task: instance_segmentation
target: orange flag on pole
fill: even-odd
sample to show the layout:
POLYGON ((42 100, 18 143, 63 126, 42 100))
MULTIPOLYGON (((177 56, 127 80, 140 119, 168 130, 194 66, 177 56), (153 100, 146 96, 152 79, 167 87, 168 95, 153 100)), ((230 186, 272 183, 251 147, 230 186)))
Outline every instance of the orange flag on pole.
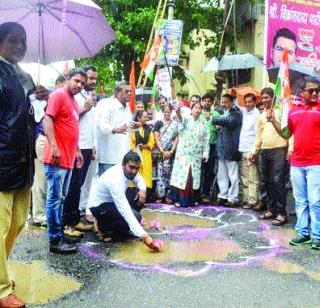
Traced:
POLYGON ((134 61, 132 61, 131 66, 130 78, 129 79, 131 93, 129 105, 130 109, 132 113, 135 112, 135 88, 136 90, 135 81, 135 68, 134 61))

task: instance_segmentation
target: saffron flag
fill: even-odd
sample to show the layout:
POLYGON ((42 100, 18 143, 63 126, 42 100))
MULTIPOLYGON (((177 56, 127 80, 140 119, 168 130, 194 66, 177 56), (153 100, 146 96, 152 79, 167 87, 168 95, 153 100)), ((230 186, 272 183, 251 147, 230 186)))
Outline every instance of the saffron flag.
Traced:
POLYGON ((132 113, 135 112, 135 88, 136 90, 135 81, 135 68, 134 61, 132 61, 131 65, 130 78, 129 78, 131 94, 129 103, 129 107, 132 113))
POLYGON ((289 49, 285 48, 280 66, 277 81, 275 87, 275 97, 276 95, 275 109, 278 113, 282 131, 286 132, 288 124, 288 115, 291 108, 293 104, 291 97, 290 81, 289 77, 288 58, 288 50, 289 49))
POLYGON ((141 67, 144 72, 149 79, 153 81, 153 73, 159 54, 159 52, 163 53, 163 48, 161 42, 161 36, 157 35, 153 44, 153 45, 150 50, 146 55, 142 63, 141 62, 141 67))
POLYGON ((194 77, 195 78, 193 73, 192 73, 188 67, 180 65, 178 65, 183 71, 186 78, 189 79, 193 79, 194 81, 194 77))

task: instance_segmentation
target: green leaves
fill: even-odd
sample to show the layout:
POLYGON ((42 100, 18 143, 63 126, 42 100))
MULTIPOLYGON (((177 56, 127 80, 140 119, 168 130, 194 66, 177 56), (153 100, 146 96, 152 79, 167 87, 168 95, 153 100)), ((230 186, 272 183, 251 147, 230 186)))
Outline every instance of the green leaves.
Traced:
MULTIPOLYGON (((124 76, 125 80, 129 78, 131 60, 136 62, 136 74, 138 77, 140 69, 139 65, 143 58, 148 41, 157 7, 158 5, 158 0, 96 0, 96 2, 103 10, 108 21, 116 33, 116 39, 112 44, 107 46, 97 55, 91 59, 85 59, 77 61, 78 66, 89 63, 97 66, 99 75, 100 83, 112 91, 112 86, 124 76)), ((175 0, 176 6, 174 13, 174 18, 184 20, 183 44, 187 44, 192 49, 199 45, 201 36, 192 38, 190 33, 195 29, 209 29, 216 33, 221 33, 223 18, 223 11, 219 6, 219 0, 175 0)), ((211 55, 215 54, 219 40, 219 35, 204 36, 208 48, 207 52, 211 55)), ((182 82, 185 79, 182 73, 177 73, 178 77, 182 82)))

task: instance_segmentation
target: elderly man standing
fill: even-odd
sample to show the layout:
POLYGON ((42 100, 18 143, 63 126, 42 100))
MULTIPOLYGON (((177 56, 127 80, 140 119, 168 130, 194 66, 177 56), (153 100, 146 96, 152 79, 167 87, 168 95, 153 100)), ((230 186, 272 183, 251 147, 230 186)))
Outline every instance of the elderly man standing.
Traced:
POLYGON ((129 130, 135 126, 136 124, 132 122, 132 113, 127 103, 129 102, 131 93, 130 87, 127 82, 121 82, 117 84, 114 95, 109 98, 99 101, 96 108, 96 127, 97 149, 98 175, 100 176, 111 167, 116 164, 121 163, 122 158, 130 149, 130 137, 129 130))
POLYGON ((76 247, 65 242, 62 219, 64 202, 68 191, 70 180, 75 159, 77 159, 77 167, 80 169, 83 163, 83 158, 78 147, 79 131, 79 108, 74 96, 81 91, 86 81, 87 76, 85 72, 79 68, 75 68, 70 72, 69 77, 64 87, 55 91, 50 95, 44 121, 44 126, 47 139, 43 160, 45 164, 45 172, 47 179, 48 190, 47 191, 46 210, 49 240, 50 244, 50 251, 56 253, 72 253, 76 252, 76 247))
POLYGON ((237 106, 233 105, 233 97, 228 94, 223 94, 221 104, 224 110, 224 114, 221 116, 214 116, 212 119, 212 125, 218 125, 217 149, 218 165, 218 169, 217 180, 219 188, 218 200, 218 204, 222 205, 227 203, 231 207, 238 206, 239 180, 239 166, 240 154, 238 150, 239 144, 239 139, 242 122, 242 116, 241 112, 237 106))

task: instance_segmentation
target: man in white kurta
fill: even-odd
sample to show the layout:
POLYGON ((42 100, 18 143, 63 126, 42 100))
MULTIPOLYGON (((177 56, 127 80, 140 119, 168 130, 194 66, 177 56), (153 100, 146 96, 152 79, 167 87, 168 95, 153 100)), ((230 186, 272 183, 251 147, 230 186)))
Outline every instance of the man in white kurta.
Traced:
POLYGON ((98 175, 101 176, 104 172, 114 165, 120 163, 123 157, 130 149, 130 133, 128 132, 132 123, 132 114, 128 104, 131 92, 128 83, 124 82, 120 82, 117 86, 114 95, 109 98, 101 100, 97 105, 95 112, 96 116, 96 138, 98 169, 98 175))

